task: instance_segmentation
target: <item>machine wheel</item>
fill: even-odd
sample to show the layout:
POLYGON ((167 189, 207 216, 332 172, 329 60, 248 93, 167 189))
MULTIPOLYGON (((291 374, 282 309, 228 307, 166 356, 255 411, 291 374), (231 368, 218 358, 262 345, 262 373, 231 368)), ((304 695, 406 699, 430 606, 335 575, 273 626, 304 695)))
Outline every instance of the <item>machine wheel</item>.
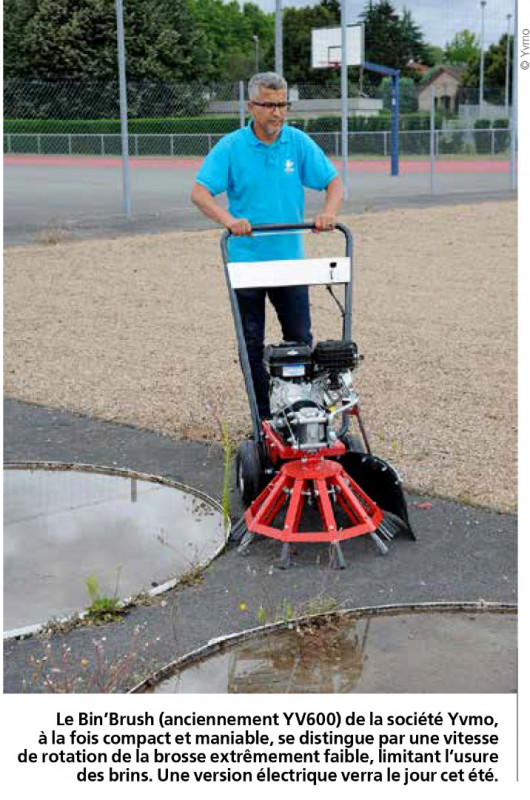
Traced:
POLYGON ((348 452, 366 453, 366 449, 363 441, 360 435, 356 434, 346 433, 342 438, 342 442, 345 444, 347 453, 348 452))
POLYGON ((261 446, 253 440, 248 440, 241 443, 236 454, 236 477, 237 483, 242 499, 244 506, 248 507, 259 494, 264 478, 264 471, 261 446))

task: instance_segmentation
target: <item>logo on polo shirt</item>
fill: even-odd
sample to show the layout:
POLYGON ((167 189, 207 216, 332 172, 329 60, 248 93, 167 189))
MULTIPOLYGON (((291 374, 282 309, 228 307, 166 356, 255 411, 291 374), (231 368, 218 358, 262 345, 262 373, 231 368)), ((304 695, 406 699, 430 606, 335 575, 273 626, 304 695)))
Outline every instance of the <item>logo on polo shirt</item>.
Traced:
POLYGON ((294 169, 295 165, 293 161, 288 159, 285 162, 284 169, 285 173, 286 173, 290 174, 294 172, 294 169))

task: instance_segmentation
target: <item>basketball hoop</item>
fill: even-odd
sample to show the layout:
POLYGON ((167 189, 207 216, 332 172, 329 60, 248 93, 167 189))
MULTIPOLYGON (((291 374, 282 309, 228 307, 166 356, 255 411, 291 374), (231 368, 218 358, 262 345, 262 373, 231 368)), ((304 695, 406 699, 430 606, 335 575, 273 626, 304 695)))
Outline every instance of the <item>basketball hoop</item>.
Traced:
MULTIPOLYGON (((342 27, 333 28, 314 28, 311 32, 311 68, 316 69, 339 69, 342 59, 342 27)), ((346 62, 348 66, 357 66, 362 64, 364 60, 364 24, 346 25, 346 62)))

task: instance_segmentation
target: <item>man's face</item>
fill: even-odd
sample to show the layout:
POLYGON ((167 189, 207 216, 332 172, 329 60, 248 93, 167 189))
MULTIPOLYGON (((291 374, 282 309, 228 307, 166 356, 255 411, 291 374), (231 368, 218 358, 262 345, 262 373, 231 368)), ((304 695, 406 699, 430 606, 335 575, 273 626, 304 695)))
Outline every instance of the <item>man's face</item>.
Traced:
POLYGON ((287 90, 277 90, 260 87, 258 98, 249 101, 249 110, 254 122, 254 132, 259 139, 270 142, 274 141, 278 135, 284 123, 287 109, 287 90))

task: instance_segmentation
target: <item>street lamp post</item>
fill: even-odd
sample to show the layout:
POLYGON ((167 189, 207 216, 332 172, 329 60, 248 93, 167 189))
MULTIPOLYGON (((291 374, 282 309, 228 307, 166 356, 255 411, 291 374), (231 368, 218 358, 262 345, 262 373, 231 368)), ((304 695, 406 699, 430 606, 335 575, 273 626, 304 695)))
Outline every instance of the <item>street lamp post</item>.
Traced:
POLYGON ((126 64, 123 13, 123 0, 116 0, 117 39, 118 51, 119 95, 121 127, 122 161, 123 210, 124 214, 127 219, 131 219, 131 203, 129 157, 128 122, 127 97, 126 64))
POLYGON ((483 113, 484 95, 484 11, 486 4, 486 0, 481 0, 480 4, 481 6, 481 42, 480 65, 480 78, 479 101, 480 116, 482 117, 483 113))
POLYGON ((259 71, 259 36, 256 34, 252 36, 252 37, 255 43, 255 68, 257 74, 259 71))
POLYGON ((276 0, 275 13, 275 72, 283 77, 283 37, 282 14, 282 0, 276 0))
POLYGON ((505 112, 507 119, 509 114, 509 82, 510 60, 510 20, 512 15, 509 12, 506 17, 507 19, 507 31, 506 54, 506 61, 505 84, 505 112))

